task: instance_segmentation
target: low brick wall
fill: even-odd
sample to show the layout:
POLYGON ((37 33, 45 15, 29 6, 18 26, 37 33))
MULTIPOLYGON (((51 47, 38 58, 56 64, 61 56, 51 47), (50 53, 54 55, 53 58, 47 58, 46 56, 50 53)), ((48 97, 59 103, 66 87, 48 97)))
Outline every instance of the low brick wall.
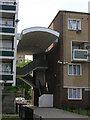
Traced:
POLYGON ((15 103, 14 105, 15 97, 15 93, 11 91, 2 91, 2 113, 14 113, 15 111, 15 103))

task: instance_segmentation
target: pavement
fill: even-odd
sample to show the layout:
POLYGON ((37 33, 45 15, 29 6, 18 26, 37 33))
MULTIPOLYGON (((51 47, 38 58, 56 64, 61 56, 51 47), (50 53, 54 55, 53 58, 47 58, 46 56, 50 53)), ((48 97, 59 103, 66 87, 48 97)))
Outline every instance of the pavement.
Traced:
POLYGON ((44 120, 50 120, 51 118, 51 120, 55 119, 56 120, 56 119, 63 120, 90 120, 88 117, 88 116, 81 115, 74 113, 62 110, 63 109, 51 108, 42 108, 36 107, 32 106, 34 107, 29 107, 34 110, 35 117, 36 116, 40 117, 40 115, 43 119, 44 117, 44 120))
POLYGON ((2 116, 13 117, 17 117, 18 119, 19 115, 17 114, 2 114, 2 116))

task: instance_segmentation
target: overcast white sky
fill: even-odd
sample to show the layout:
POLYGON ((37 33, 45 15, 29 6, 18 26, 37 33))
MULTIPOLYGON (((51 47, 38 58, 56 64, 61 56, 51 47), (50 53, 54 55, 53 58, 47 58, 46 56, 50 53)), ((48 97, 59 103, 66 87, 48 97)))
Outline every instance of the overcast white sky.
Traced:
MULTIPOLYGON (((44 27, 48 27, 49 25, 52 21, 54 17, 55 17, 59 10, 77 11, 80 12, 88 12, 88 3, 90 0, 19 0, 19 10, 18 17, 20 21, 18 25, 18 33, 19 33, 24 29, 26 28, 39 26, 44 27)), ((31 57, 26 56, 26 59, 31 59, 31 57)))
POLYGON ((51 22, 58 12, 60 10, 78 11, 83 12, 88 12, 88 4, 89 0, 19 0, 19 10, 18 17, 20 21, 18 25, 18 32, 20 33, 22 30, 23 29, 31 27, 41 26, 42 27, 48 27, 51 22))

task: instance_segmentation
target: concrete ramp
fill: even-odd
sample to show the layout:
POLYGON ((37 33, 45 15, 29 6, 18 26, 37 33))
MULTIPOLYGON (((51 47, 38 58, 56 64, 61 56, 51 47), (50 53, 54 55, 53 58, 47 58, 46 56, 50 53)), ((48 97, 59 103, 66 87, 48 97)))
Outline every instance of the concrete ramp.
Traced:
MULTIPOLYGON (((28 118, 27 120, 30 118, 32 118, 29 120, 85 120, 90 120, 90 118, 87 116, 76 114, 71 112, 65 111, 61 109, 53 108, 43 108, 32 106, 32 107, 28 105, 26 105, 21 108, 21 112, 23 109, 24 108, 25 109, 26 108, 29 110, 26 112, 26 115, 23 116, 27 116, 26 117, 26 118, 24 117, 24 119, 22 120, 26 120, 28 118), (31 112, 29 113, 28 111, 29 111, 31 112), (30 115, 31 114, 31 117, 30 115)), ((21 115, 21 119, 23 115, 24 114, 25 114, 25 111, 24 111, 20 113, 23 113, 21 115)))

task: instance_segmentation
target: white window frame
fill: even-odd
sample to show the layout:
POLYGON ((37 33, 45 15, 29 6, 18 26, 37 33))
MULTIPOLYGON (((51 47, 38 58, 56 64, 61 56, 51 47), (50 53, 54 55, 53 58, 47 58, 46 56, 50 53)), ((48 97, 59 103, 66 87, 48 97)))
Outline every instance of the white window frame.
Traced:
POLYGON ((82 88, 68 88, 68 100, 82 100, 82 88), (72 89, 72 95, 73 93, 73 89, 76 89, 76 97, 77 95, 77 89, 80 89, 80 98, 72 98, 74 97, 70 98, 69 93, 69 89, 72 89))
POLYGON ((85 87, 85 91, 90 91, 90 87, 86 88, 85 87))
POLYGON ((75 53, 74 55, 75 51, 86 51, 88 55, 88 50, 80 49, 74 49, 73 52, 73 60, 84 61, 88 61, 88 57, 87 55, 87 59, 85 59, 75 58, 75 53))
POLYGON ((76 19, 68 18, 68 30, 76 30, 74 31, 78 30, 81 30, 81 23, 81 19, 76 19), (69 20, 71 20, 80 21, 80 29, 74 29, 69 27, 69 20))
POLYGON ((68 66, 68 75, 73 76, 81 76, 82 74, 82 65, 80 64, 75 64, 69 63, 68 66), (76 69, 76 74, 77 75, 73 74, 73 66, 75 65, 77 65, 75 66, 80 65, 80 75, 77 74, 77 66, 76 69), (72 74, 69 74, 69 65, 72 65, 72 74))

